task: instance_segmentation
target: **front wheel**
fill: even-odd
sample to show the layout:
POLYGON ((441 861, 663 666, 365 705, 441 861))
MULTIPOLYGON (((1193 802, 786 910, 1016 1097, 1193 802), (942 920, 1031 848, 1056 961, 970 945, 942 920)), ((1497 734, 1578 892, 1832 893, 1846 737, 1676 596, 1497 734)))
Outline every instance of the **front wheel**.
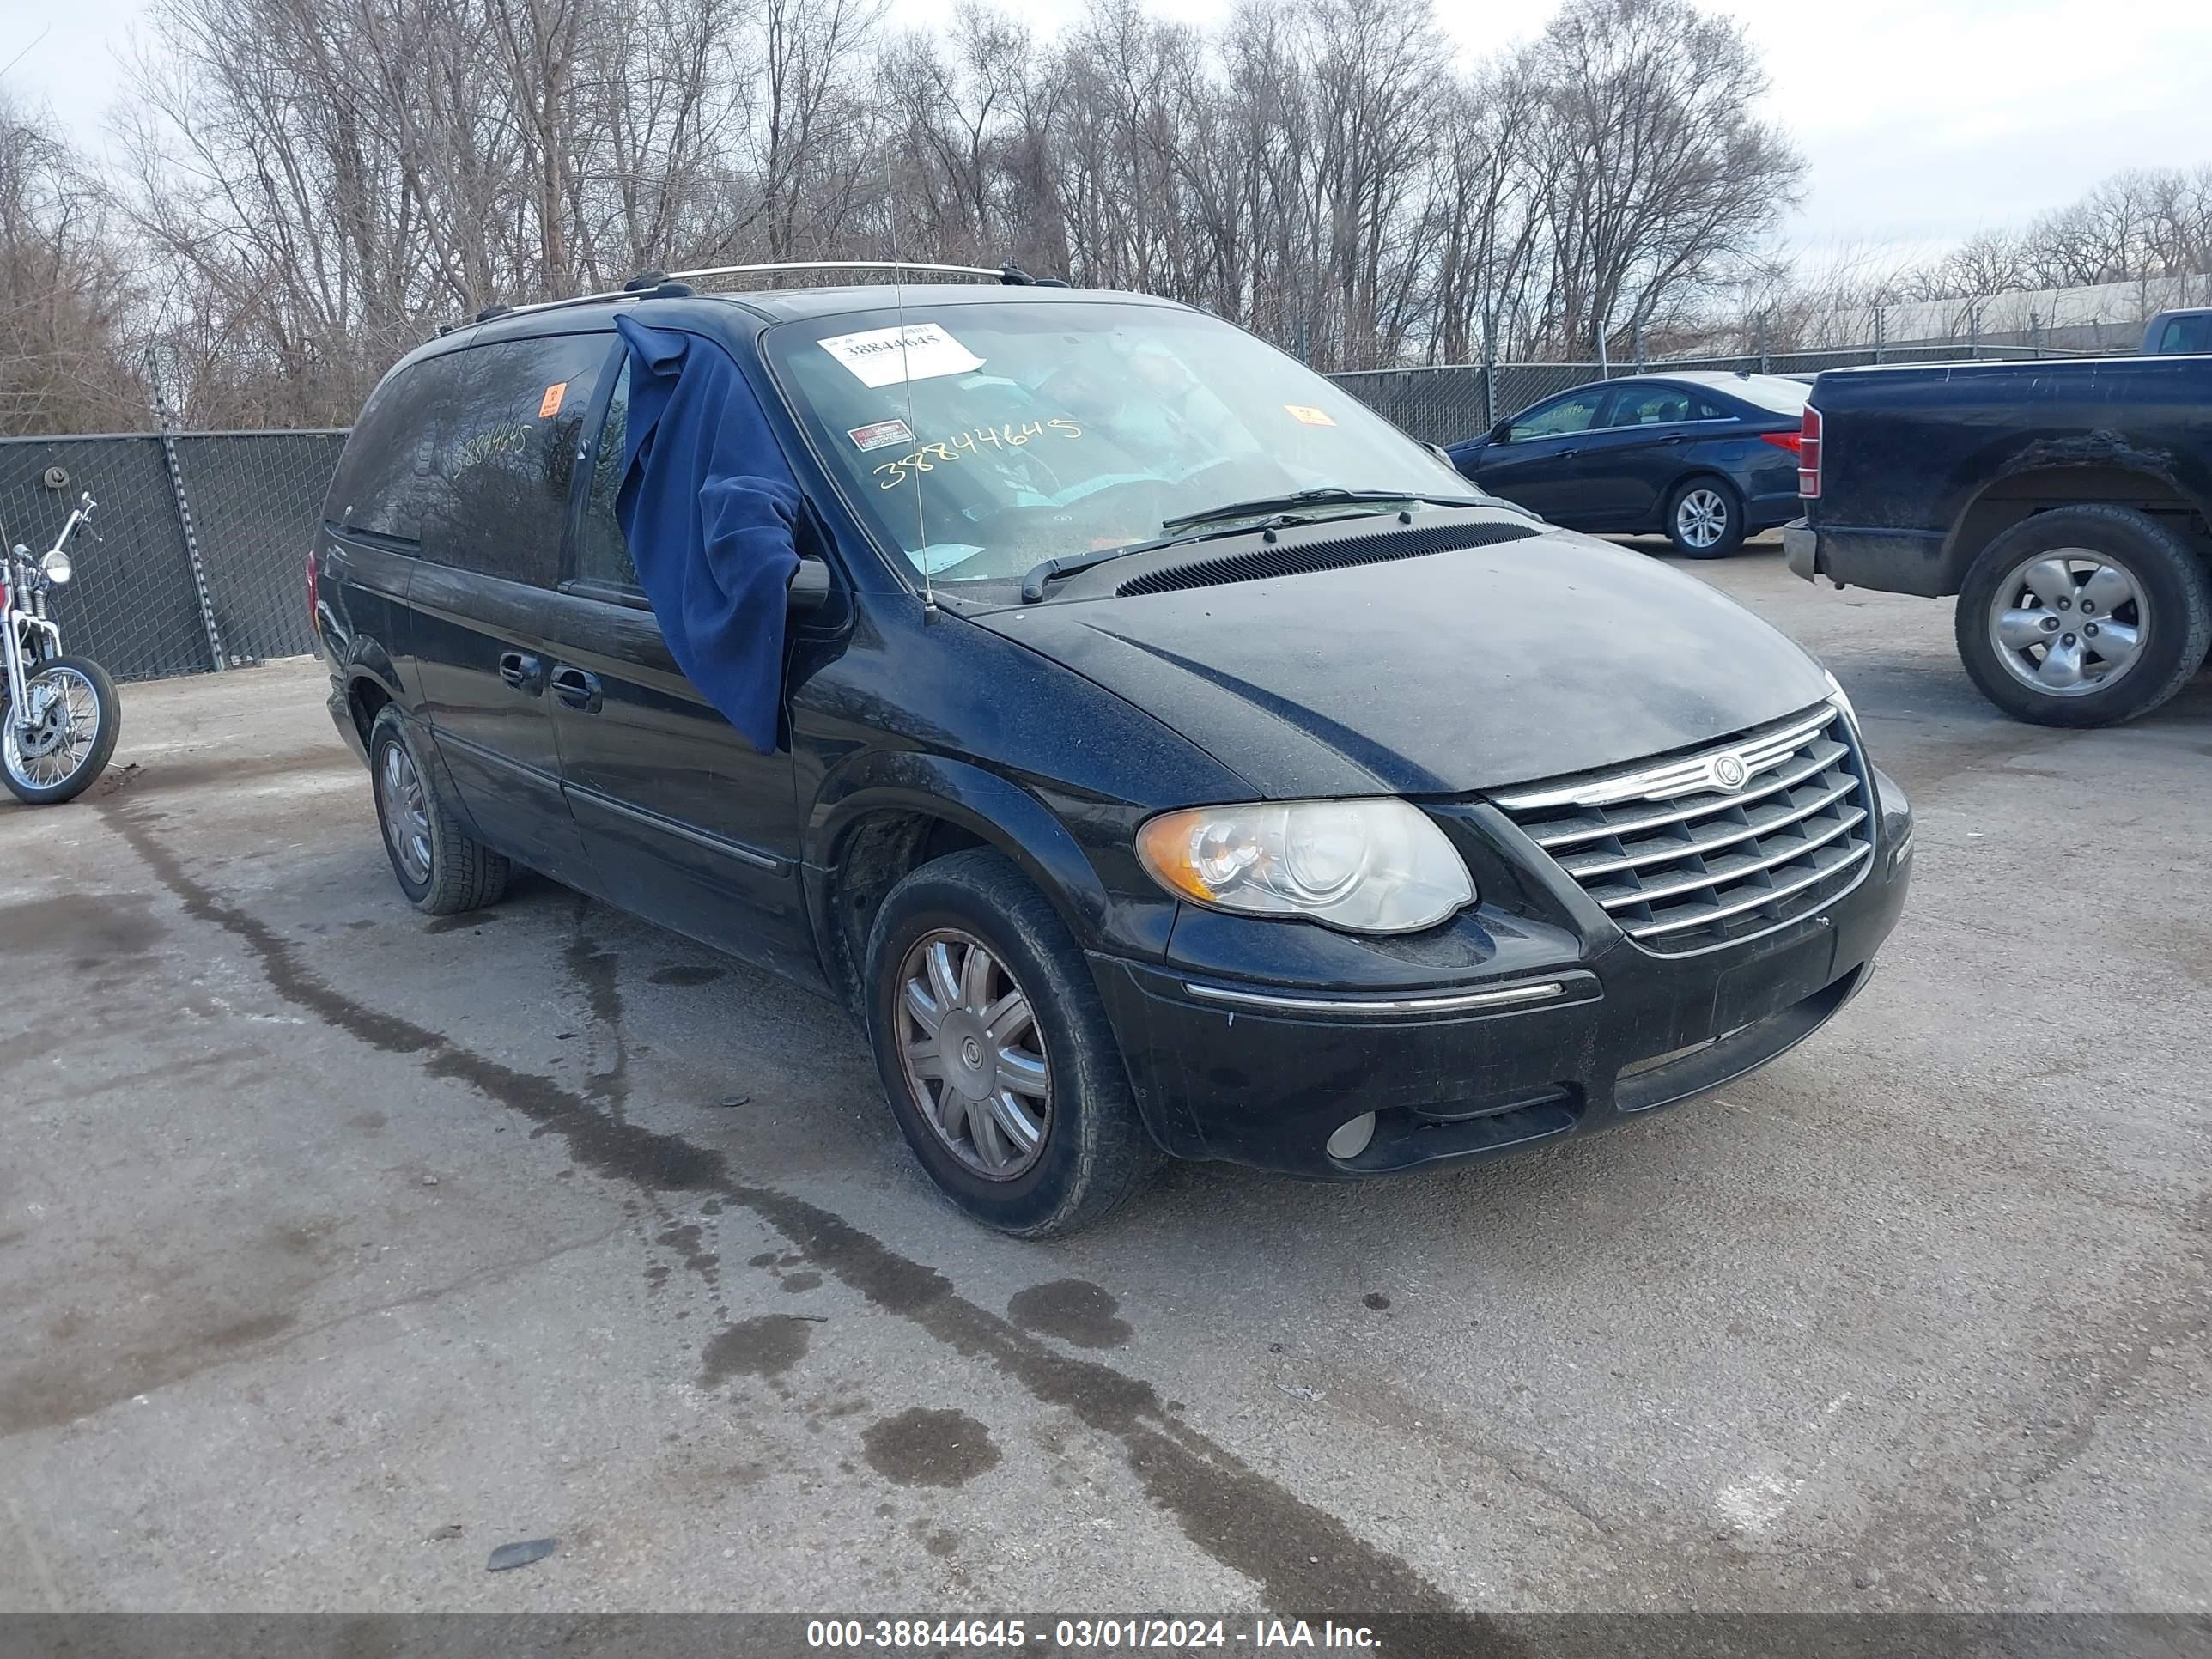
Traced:
POLYGON ((20 710, 0 703, 0 774, 12 794, 29 805, 50 805, 70 801, 92 785, 109 762, 119 735, 120 702, 111 679, 99 665, 84 658, 62 657, 48 660, 27 672, 25 707, 20 710))
POLYGON ((2183 538, 2145 513, 2097 504, 2059 508, 2027 519, 1993 540, 1978 556, 1962 582, 1955 614, 1956 642, 1968 674, 1988 698, 2016 719, 2062 728, 2106 726, 2136 718, 2171 699, 2203 665, 2212 638, 2212 574, 2183 538))
POLYGON ((1067 1234, 1099 1218, 1133 1191, 1159 1160, 1137 1113, 1126 1071, 1085 957, 1051 903, 1000 854, 980 848, 948 855, 911 872, 891 890, 877 915, 867 953, 868 1027, 883 1085, 901 1130, 934 1182, 970 1218, 1019 1237, 1067 1234))

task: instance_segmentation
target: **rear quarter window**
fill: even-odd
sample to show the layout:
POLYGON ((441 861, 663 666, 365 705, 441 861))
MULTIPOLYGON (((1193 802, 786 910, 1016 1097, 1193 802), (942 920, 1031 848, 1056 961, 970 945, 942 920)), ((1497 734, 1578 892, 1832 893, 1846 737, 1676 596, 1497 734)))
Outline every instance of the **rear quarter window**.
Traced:
POLYGON ((427 560, 548 587, 557 582, 571 486, 586 413, 611 343, 608 334, 586 334, 494 343, 456 350, 407 365, 380 386, 356 428, 334 483, 326 516, 343 527, 413 543, 427 560))

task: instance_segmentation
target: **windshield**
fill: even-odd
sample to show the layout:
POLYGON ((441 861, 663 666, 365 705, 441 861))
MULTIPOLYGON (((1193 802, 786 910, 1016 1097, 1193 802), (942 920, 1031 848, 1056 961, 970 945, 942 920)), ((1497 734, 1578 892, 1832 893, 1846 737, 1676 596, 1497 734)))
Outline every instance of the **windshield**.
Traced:
MULTIPOLYGON (((1091 553, 1158 538, 1167 520, 1301 490, 1337 489, 1466 499, 1480 491, 1340 388, 1239 330, 1209 316, 1155 305, 1073 300, 908 307, 902 379, 898 313, 890 308, 780 325, 764 336, 764 350, 795 411, 882 538, 939 584, 1012 582, 1043 560, 1091 553)), ((1373 508, 1319 501, 1286 509, 1320 517, 1373 508)))

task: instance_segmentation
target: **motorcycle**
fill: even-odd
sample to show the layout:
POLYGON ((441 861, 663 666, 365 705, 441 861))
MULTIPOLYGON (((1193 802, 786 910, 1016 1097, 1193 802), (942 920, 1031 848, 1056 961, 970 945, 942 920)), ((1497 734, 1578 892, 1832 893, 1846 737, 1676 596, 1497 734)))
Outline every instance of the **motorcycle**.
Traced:
POLYGON ((66 544, 97 504, 87 491, 51 549, 35 560, 24 544, 14 545, 0 568, 0 654, 4 654, 5 682, 0 688, 0 778, 16 799, 33 805, 59 804, 79 795, 98 778, 112 757, 119 732, 119 702, 113 684, 102 667, 88 659, 62 654, 59 629, 47 616, 47 594, 71 580, 72 568, 66 544))

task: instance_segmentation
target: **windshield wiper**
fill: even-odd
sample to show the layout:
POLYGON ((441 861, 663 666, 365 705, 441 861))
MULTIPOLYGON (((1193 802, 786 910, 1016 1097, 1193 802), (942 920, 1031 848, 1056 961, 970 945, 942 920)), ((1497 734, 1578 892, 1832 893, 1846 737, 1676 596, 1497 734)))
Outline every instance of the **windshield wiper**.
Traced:
MULTIPOLYGON (((1211 508, 1163 521, 1162 529, 1172 533, 1156 538, 1042 562, 1024 574, 1020 596, 1025 605, 1042 601, 1046 582, 1080 573, 1112 560, 1213 537, 1240 533, 1233 520, 1292 512, 1301 508, 1326 506, 1399 505, 1416 501, 1449 507, 1473 507, 1490 504, 1480 497, 1433 496, 1398 491, 1353 490, 1329 487, 1313 489, 1211 508)), ((1284 519, 1276 523, 1293 523, 1298 520, 1284 519)))
POLYGON ((1479 498, 1469 496, 1437 496, 1413 492, 1319 487, 1223 505, 1164 520, 1161 528, 1171 532, 1206 523, 1293 510, 1314 505, 1399 504, 1412 501, 1446 506, 1474 506, 1481 504, 1479 498))

